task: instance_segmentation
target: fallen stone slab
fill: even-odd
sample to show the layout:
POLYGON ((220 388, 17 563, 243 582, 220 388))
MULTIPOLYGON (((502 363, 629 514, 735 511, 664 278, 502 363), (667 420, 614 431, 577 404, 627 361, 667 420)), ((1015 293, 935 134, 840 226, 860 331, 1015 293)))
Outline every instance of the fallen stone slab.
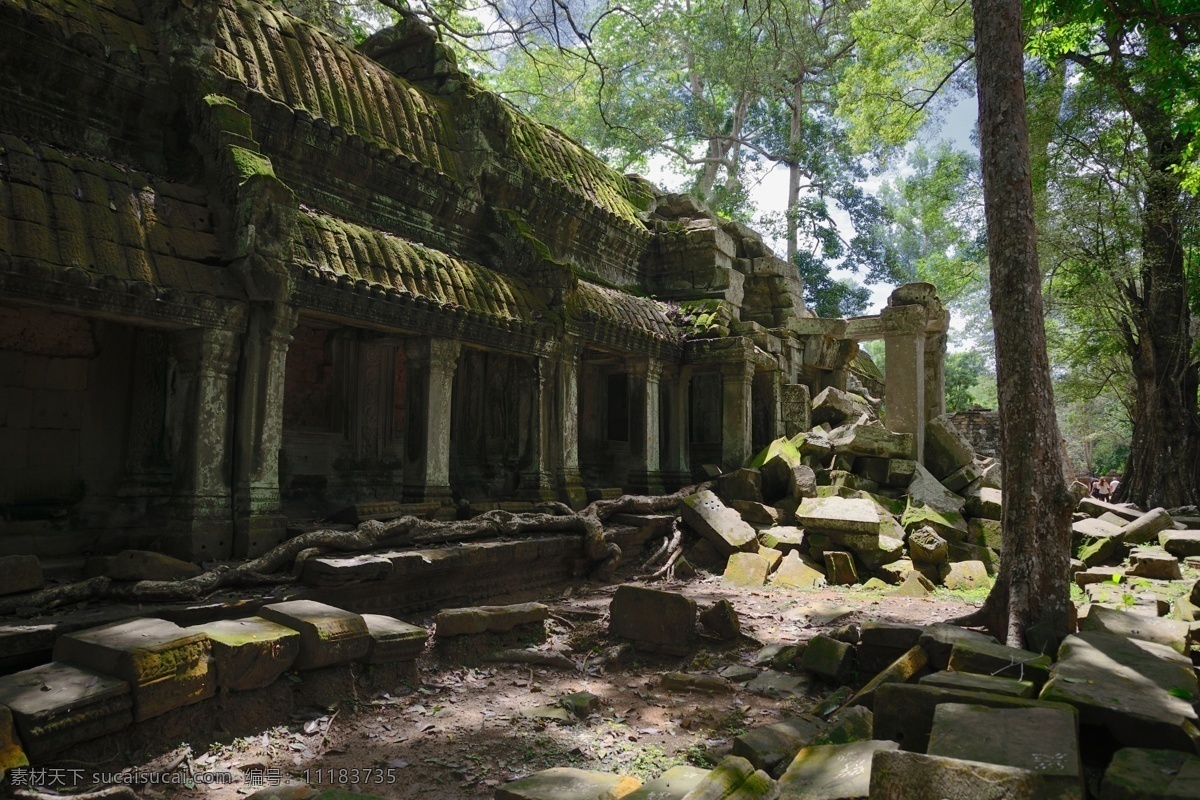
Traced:
POLYGON ((997 643, 996 639, 987 634, 967 629, 947 623, 936 623, 924 627, 918 641, 929 657, 930 666, 934 669, 943 670, 947 668, 953 648, 960 642, 984 642, 997 643))
POLYGON ((567 767, 556 767, 541 771, 496 788, 495 800, 617 800, 630 794, 641 786, 641 782, 635 777, 567 767))
POLYGON ((1058 796, 1046 794, 1044 783, 1037 773, 1020 769, 907 751, 883 751, 873 760, 870 781, 870 800, 1049 800, 1058 796))
POLYGON ((1072 522, 1072 528, 1073 538, 1085 536, 1110 538, 1123 536, 1121 527, 1117 526, 1096 518, 1088 518, 1072 522))
POLYGON ((1143 544, 1156 541, 1159 533, 1173 527, 1174 522, 1167 510, 1159 507, 1145 513, 1128 523, 1122 530, 1123 541, 1127 544, 1143 544))
POLYGON ((374 614, 363 614, 363 619, 367 626, 370 643, 364 662, 370 664, 380 664, 413 661, 422 653, 429 639, 429 633, 425 628, 407 623, 389 616, 374 614))
POLYGON ((806 676, 800 676, 769 669, 763 671, 746 684, 746 690, 757 695, 782 699, 800 699, 811 687, 811 682, 806 676))
POLYGON ((811 743, 815 745, 830 744, 844 744, 852 742, 869 740, 873 738, 873 712, 865 706, 851 706, 838 711, 832 718, 828 728, 811 743))
POLYGON ((1193 800, 1200 797, 1200 756, 1176 751, 1135 748, 1123 748, 1114 755, 1104 775, 1100 788, 1100 800, 1193 800))
POLYGON ((907 488, 910 504, 931 508, 944 514, 961 514, 965 506, 965 500, 961 497, 945 488, 941 482, 930 473, 923 464, 916 462, 914 466, 913 477, 907 488))
POLYGON ((211 644, 206 634, 190 632, 162 619, 138 618, 60 636, 54 646, 54 660, 73 664, 129 683, 132 696, 134 721, 142 721, 183 706, 198 702, 214 695, 218 684, 209 668, 211 644))
POLYGON ((1167 646, 1178 653, 1186 655, 1191 627, 1187 622, 1159 617, 1151 617, 1096 605, 1089 612, 1081 627, 1081 631, 1094 631, 1143 640, 1167 646))
POLYGON ((981 484, 990 488, 1002 489, 1002 466, 998 462, 990 464, 981 471, 981 484))
POLYGON ((1112 560, 1119 554, 1122 540, 1119 536, 1084 534, 1075 534, 1072 543, 1074 556, 1088 568, 1094 567, 1108 561, 1112 560))
POLYGON ((812 638, 805 649, 801 664, 802 669, 820 678, 833 682, 840 682, 849 670, 853 656, 853 649, 851 645, 826 635, 821 634, 812 638))
POLYGON ((689 651, 696 637, 697 608, 693 600, 679 593, 623 584, 617 590, 610 605, 609 634, 631 640, 641 649, 664 652, 681 656, 689 651))
POLYGON ((624 800, 682 800, 708 776, 710 770, 684 765, 673 767, 665 772, 661 776, 646 783, 632 793, 624 795, 624 800))
POLYGON ((726 757, 697 784, 689 794, 685 796, 685 800, 774 800, 776 796, 776 784, 764 771, 754 769, 752 765, 743 758, 731 755, 726 757))
POLYGON ((296 670, 308 670, 361 660, 370 649, 370 639, 366 623, 360 615, 325 604, 307 600, 295 600, 265 605, 259 611, 261 617, 296 630, 300 635, 300 651, 294 663, 296 670))
POLYGON ((758 536, 760 544, 779 551, 785 554, 802 551, 805 547, 804 530, 793 526, 773 526, 759 532, 758 536))
POLYGON ((391 559, 377 555, 361 554, 350 556, 326 556, 309 558, 304 561, 301 574, 304 583, 315 586, 338 586, 384 579, 391 575, 393 568, 391 559))
POLYGON ((34 591, 43 587, 45 583, 43 569, 37 556, 31 555, 9 555, 0 557, 0 575, 4 575, 4 580, 0 582, 0 595, 6 595, 34 591))
POLYGON ((879 753, 898 749, 894 741, 868 740, 843 744, 818 745, 807 747, 798 752, 779 781, 779 800, 846 800, 865 797, 869 794, 872 759, 879 753))
POLYGON ((769 578, 770 585, 774 587, 805 590, 815 590, 825 587, 827 583, 824 573, 811 564, 802 559, 799 553, 794 550, 786 554, 773 574, 769 578))
POLYGON ((256 616, 242 619, 214 621, 193 626, 187 630, 205 634, 210 640, 218 685, 231 690, 242 691, 265 688, 291 667, 299 655, 301 638, 297 630, 256 616))
POLYGON ((923 527, 929 527, 949 541, 961 542, 967 537, 969 530, 965 517, 955 512, 946 512, 927 506, 922 506, 910 503, 906 509, 900 521, 903 528, 910 533, 923 527))
POLYGON ((892 596, 907 597, 926 597, 933 593, 934 584, 917 570, 911 570, 904 574, 900 582, 892 592, 892 596))
POLYGON ((1000 490, 978 486, 968 492, 966 498, 965 511, 968 516, 998 521, 1002 520, 1002 494, 1000 490))
POLYGON ((718 670, 718 676, 735 683, 744 683, 751 680, 759 675, 760 670, 755 668, 742 665, 730 665, 718 670))
POLYGON ((488 633, 505 633, 521 626, 541 626, 549 616, 549 607, 544 604, 530 602, 501 606, 484 606, 444 609, 435 616, 436 635, 441 638, 488 633))
POLYGON ((201 566, 157 552, 140 550, 125 550, 109 558, 105 563, 104 574, 113 580, 132 581, 150 580, 155 581, 183 580, 202 574, 201 566))
POLYGON ((843 391, 831 386, 818 393, 812 400, 812 422, 815 427, 827 423, 833 426, 840 426, 847 422, 855 422, 864 414, 873 417, 874 415, 868 403, 859 395, 843 391))
POLYGON ((969 690, 951 689, 923 684, 892 683, 880 687, 876 694, 873 711, 874 735, 878 738, 898 742, 902 749, 918 752, 927 752, 936 707, 946 703, 959 703, 985 706, 995 708, 1032 708, 1047 707, 1073 710, 1070 705, 969 690))
POLYGON ((1087 631, 1070 636, 1063 641, 1049 680, 1041 691, 1040 699, 1070 704, 1077 708, 1083 723, 1105 727, 1123 745, 1196 751, 1200 743, 1196 712, 1192 705, 1200 696, 1191 660, 1164 645, 1105 633, 1087 631))
POLYGON ((29 763, 28 757, 23 748, 17 733, 12 713, 7 707, 0 705, 0 781, 4 780, 7 773, 17 768, 27 767, 29 763))
POLYGON ((969 704, 947 703, 939 705, 935 711, 928 749, 930 755, 1016 768, 1036 773, 1044 784, 1044 797, 1081 800, 1085 797, 1076 714, 1065 708, 994 708, 969 704))
POLYGON ((888 487, 907 488, 913 480, 918 462, 912 459, 889 459, 886 481, 882 482, 888 487))
POLYGON ((989 586, 989 574, 985 562, 972 560, 952 563, 943 565, 940 572, 942 584, 948 589, 955 590, 969 590, 989 586))
POLYGON ((960 494, 970 485, 981 479, 981 473, 976 464, 972 462, 961 467, 942 480, 943 484, 949 491, 960 494))
POLYGON ((968 520, 968 531, 967 540, 973 544, 984 546, 994 550, 1000 550, 1003 542, 1002 523, 997 520, 974 518, 968 520))
POLYGON ((699 620, 704 627, 722 640, 733 640, 738 638, 741 632, 740 620, 736 611, 731 603, 726 598, 717 601, 700 613, 699 620))
POLYGON ((799 750, 813 741, 827 725, 824 721, 814 717, 792 717, 770 725, 753 728, 733 739, 731 753, 745 759, 754 767, 776 777, 785 770, 799 750))
POLYGON ((1032 681, 1002 677, 944 670, 924 676, 919 679, 919 684, 947 689, 982 692, 998 695, 1030 699, 1035 697, 1037 689, 1032 681))
MULTIPOLYGON (((26 754, 35 759, 46 759, 80 743, 94 740, 123 729, 133 723, 132 700, 128 682, 60 662, 52 662, 0 678, 0 709, 10 710, 26 754)), ((0 769, 4 768, 4 748, 0 746, 0 769)))
POLYGON ((852 553, 834 550, 830 550, 823 553, 827 581, 833 585, 852 585, 858 583, 858 576, 852 553))
POLYGON ((875 546, 855 551, 856 555, 867 570, 875 572, 885 565, 896 562, 902 559, 904 555, 904 539, 896 537, 881 535, 876 538, 875 546))
POLYGON ((718 477, 715 489, 716 494, 727 504, 735 500, 742 500, 756 502, 763 502, 761 473, 756 469, 740 468, 724 474, 718 477))
POLYGON ((866 620, 860 626, 860 639, 857 649, 857 656, 860 667, 865 673, 875 673, 885 668, 910 649, 916 646, 923 629, 919 626, 876 620, 866 620))
POLYGON ((1073 579, 1077 586, 1084 588, 1091 584, 1107 584, 1118 585, 1125 582, 1124 569, 1119 567, 1092 567, 1075 573, 1073 579))
MULTIPOLYGON (((896 433, 882 427, 870 425, 851 424, 842 427, 834 434, 830 436, 830 443, 835 453, 886 459, 914 459, 916 450, 915 437, 910 433, 896 433)), ((886 466, 882 476, 886 481, 886 466)))
POLYGON ((1152 547, 1136 547, 1129 553, 1129 566, 1125 573, 1130 576, 1161 580, 1180 580, 1182 575, 1178 559, 1163 549, 1152 547))
POLYGON ((916 680, 927 670, 928 656, 918 644, 911 648, 873 678, 853 696, 848 705, 872 708, 876 691, 882 686, 891 683, 907 683, 916 680))
POLYGON ((873 502, 859 498, 850 499, 839 497, 804 498, 795 515, 798 525, 804 528, 825 532, 840 532, 879 535, 880 515, 873 502))
POLYGON ((743 520, 753 525, 762 525, 775 526, 783 523, 785 515, 775 507, 757 502, 741 500, 734 500, 728 505, 740 514, 743 520))
POLYGON ((754 529, 733 509, 728 507, 711 491, 703 490, 684 499, 680 506, 681 516, 684 522, 712 545, 722 557, 741 551, 754 551, 758 544, 754 529))
POLYGON ((1158 540, 1161 547, 1167 552, 1180 559, 1200 556, 1200 530, 1186 530, 1180 531, 1166 530, 1158 533, 1158 540))
POLYGON ((960 640, 953 645, 947 667, 954 671, 1013 678, 1032 681, 1038 688, 1048 680, 1052 662, 1049 656, 1034 652, 985 641, 960 640))
POLYGON ((1135 520, 1142 516, 1143 512, 1120 505, 1116 505, 1097 500, 1089 496, 1085 496, 1077 503, 1077 510, 1096 518, 1100 517, 1106 514, 1112 514, 1122 518, 1127 522, 1135 520))
POLYGON ((945 478, 960 468, 974 461, 974 452, 968 440, 956 427, 949 415, 941 415, 928 421, 925 426, 925 464, 933 475, 939 479, 945 478))
POLYGON ((740 552, 730 555, 723 576, 724 583, 729 586, 743 588, 761 588, 765 583, 770 567, 769 561, 763 556, 757 553, 740 552))

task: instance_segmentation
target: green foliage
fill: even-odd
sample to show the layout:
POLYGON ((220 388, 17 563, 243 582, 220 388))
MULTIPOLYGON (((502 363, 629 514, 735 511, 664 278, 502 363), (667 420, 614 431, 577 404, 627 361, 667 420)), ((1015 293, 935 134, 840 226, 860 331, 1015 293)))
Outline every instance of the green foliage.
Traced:
POLYGON ((945 383, 947 411, 952 413, 967 410, 977 403, 972 391, 988 370, 986 359, 983 354, 976 351, 961 351, 947 354, 945 365, 945 383))
POLYGON ((870 293, 868 289, 845 278, 840 279, 833 277, 827 263, 804 252, 797 253, 796 262, 797 268, 804 282, 804 297, 805 305, 819 316, 831 318, 851 317, 863 314, 870 299, 870 293))

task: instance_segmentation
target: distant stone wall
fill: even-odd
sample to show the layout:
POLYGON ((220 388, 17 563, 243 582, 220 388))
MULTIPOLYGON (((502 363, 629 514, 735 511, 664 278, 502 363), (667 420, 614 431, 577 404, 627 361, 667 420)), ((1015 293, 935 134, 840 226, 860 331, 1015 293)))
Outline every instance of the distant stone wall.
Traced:
POLYGON ((953 413, 951 418, 957 428, 969 441, 977 454, 999 458, 999 420, 997 411, 979 409, 953 413))

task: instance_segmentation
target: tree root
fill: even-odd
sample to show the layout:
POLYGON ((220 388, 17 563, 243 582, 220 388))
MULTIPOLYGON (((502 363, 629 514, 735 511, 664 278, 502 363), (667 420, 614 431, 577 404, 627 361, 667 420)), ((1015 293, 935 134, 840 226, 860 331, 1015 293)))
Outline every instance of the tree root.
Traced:
POLYGON ((235 566, 223 565, 186 580, 121 582, 103 576, 0 599, 0 616, 13 614, 20 609, 31 608, 41 611, 92 599, 137 603, 157 603, 195 601, 223 588, 293 583, 299 579, 297 560, 329 552, 364 552, 384 546, 403 547, 461 542, 487 537, 514 536, 551 532, 583 534, 585 556, 596 564, 594 578, 609 579, 622 554, 619 546, 606 537, 603 521, 620 512, 648 513, 674 511, 682 499, 704 487, 690 486, 670 495, 656 496, 626 495, 616 499, 595 501, 577 513, 562 503, 541 503, 534 512, 519 514, 496 509, 467 520, 436 521, 407 516, 385 522, 373 520, 362 523, 353 531, 320 530, 303 533, 284 542, 263 555, 235 566))

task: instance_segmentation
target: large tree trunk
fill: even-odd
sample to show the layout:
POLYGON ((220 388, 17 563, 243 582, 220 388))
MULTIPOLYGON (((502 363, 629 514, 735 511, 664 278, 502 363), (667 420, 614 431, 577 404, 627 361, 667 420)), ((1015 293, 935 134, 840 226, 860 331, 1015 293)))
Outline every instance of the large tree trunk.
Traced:
POLYGON ((981 150, 991 283, 991 305, 994 326, 1004 491, 1001 563, 995 586, 974 620, 988 625, 996 636, 1012 645, 1050 652, 1069 631, 1072 608, 1069 597, 1070 521, 1072 502, 1066 486, 1046 346, 1038 264, 1024 85, 1021 28, 1022 0, 973 0, 981 150))
POLYGON ((799 149, 802 145, 804 104, 803 89, 803 76, 794 82, 789 130, 788 164, 789 174, 789 182, 786 207, 786 258, 789 264, 795 265, 799 242, 799 222, 798 218, 801 175, 799 163, 799 149))
POLYGON ((1117 497, 1150 509, 1157 506, 1174 507, 1200 502, 1200 418, 1197 413, 1198 373, 1193 356, 1181 229, 1182 199, 1179 177, 1170 168, 1179 162, 1181 148, 1170 129, 1169 122, 1154 110, 1133 115, 1147 138, 1149 161, 1143 204, 1142 235, 1142 285, 1140 295, 1133 291, 1133 307, 1141 309, 1126 337, 1136 383, 1136 399, 1131 452, 1117 497))

